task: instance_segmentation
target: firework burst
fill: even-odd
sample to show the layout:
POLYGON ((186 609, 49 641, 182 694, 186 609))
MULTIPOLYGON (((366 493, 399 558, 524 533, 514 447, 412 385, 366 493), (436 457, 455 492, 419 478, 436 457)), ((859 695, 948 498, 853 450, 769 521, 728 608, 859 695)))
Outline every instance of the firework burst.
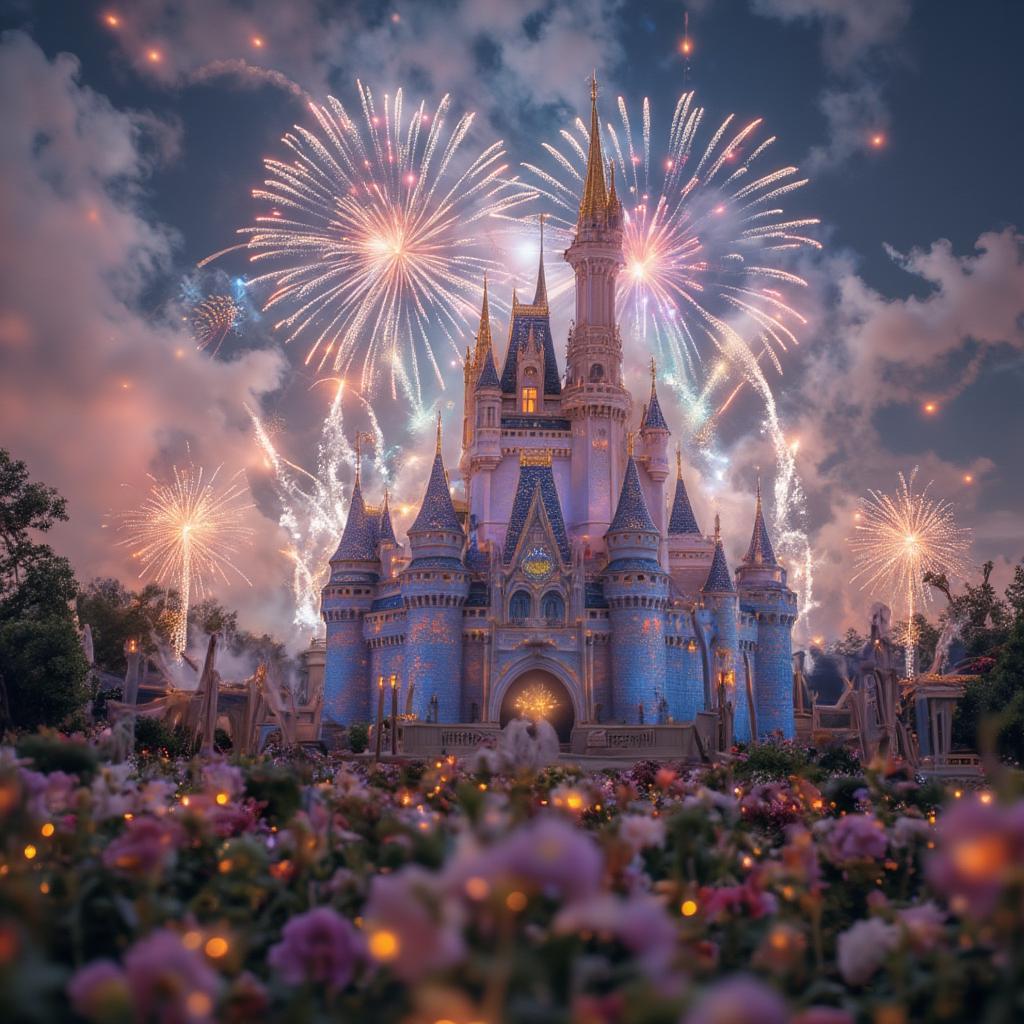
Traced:
MULTIPOLYGON (((716 425, 744 387, 754 390, 764 408, 763 431, 772 443, 777 463, 774 515, 780 550, 788 559, 803 618, 813 606, 813 562, 803 522, 804 496, 796 466, 796 447, 783 433, 768 373, 782 373, 782 355, 798 343, 798 330, 807 322, 791 299, 807 282, 787 267, 795 253, 822 248, 810 232, 820 221, 787 216, 782 205, 786 197, 808 183, 793 166, 761 170, 775 137, 764 137, 760 118, 740 125, 731 114, 711 133, 704 132, 705 113, 689 91, 679 98, 671 119, 665 151, 655 149, 649 100, 644 99, 638 123, 622 97, 617 98, 618 121, 603 127, 623 206, 624 269, 617 279, 625 333, 644 352, 658 353, 663 376, 680 402, 693 442, 707 469, 720 478, 726 459, 715 450, 716 425)), ((564 247, 573 234, 589 144, 589 129, 578 117, 572 130, 562 130, 560 145, 544 144, 551 169, 524 163, 530 179, 551 209, 556 244, 564 247)), ((571 287, 571 277, 554 260, 553 296, 571 287)))
POLYGON ((198 302, 188 313, 188 323, 198 348, 216 356, 229 333, 239 333, 244 313, 243 309, 230 295, 211 295, 198 302))
POLYGON ((930 482, 922 491, 915 491, 916 466, 908 479, 900 472, 898 490, 892 496, 872 489, 861 502, 854 537, 848 540, 855 559, 856 572, 850 581, 860 583, 862 589, 901 603, 909 625, 905 638, 908 677, 913 673, 915 641, 914 616, 930 604, 931 596, 923 578, 928 572, 962 576, 969 572, 968 559, 971 532, 958 526, 949 502, 929 496, 930 482))
POLYGON ((151 476, 151 487, 147 498, 138 508, 121 514, 118 525, 127 535, 119 544, 130 549, 132 558, 140 563, 139 578, 148 576, 159 582, 170 582, 177 588, 179 604, 172 632, 172 648, 179 657, 186 649, 188 614, 192 593, 203 595, 210 580, 217 579, 228 583, 233 575, 249 584, 249 581, 233 560, 244 543, 251 539, 252 531, 240 523, 239 514, 253 506, 243 500, 248 490, 239 474, 223 487, 218 487, 219 466, 207 479, 204 469, 190 465, 183 469, 173 466, 171 482, 162 482, 151 476))
POLYGON ((501 141, 471 155, 461 152, 475 116, 467 112, 447 131, 450 100, 446 95, 432 113, 421 103, 407 111, 401 89, 378 105, 370 89, 357 82, 362 117, 351 117, 340 101, 330 96, 325 105, 310 104, 317 131, 297 126, 282 139, 291 154, 290 162, 265 159, 266 181, 252 195, 269 209, 240 231, 246 242, 223 252, 245 249, 253 263, 270 267, 250 283, 271 288, 263 309, 283 313, 275 325, 289 341, 307 344, 306 363, 319 369, 328 365, 358 383, 359 391, 371 397, 382 383, 420 406, 422 373, 428 367, 439 386, 444 387, 438 348, 447 344, 455 358, 479 304, 482 272, 490 263, 482 246, 482 223, 534 198, 534 193, 509 179, 501 141))

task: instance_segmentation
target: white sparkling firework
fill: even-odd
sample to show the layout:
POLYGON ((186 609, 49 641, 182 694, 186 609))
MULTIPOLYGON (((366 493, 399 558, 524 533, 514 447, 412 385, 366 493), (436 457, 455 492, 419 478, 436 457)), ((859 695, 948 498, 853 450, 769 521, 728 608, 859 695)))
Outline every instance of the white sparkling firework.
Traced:
POLYGON ((970 532, 956 524, 951 503, 929 496, 931 482, 919 493, 913 489, 919 468, 915 467, 908 480, 901 472, 895 496, 871 489, 861 501, 854 535, 849 541, 856 568, 852 583, 860 583, 861 589, 883 596, 890 602, 899 603, 908 623, 907 635, 903 639, 907 652, 907 675, 913 675, 916 637, 913 624, 915 613, 925 611, 931 600, 930 590, 924 583, 925 573, 965 576, 969 571, 970 532))
POLYGON ((306 363, 317 368, 330 367, 358 383, 360 392, 371 398, 382 383, 418 408, 422 405, 422 379, 426 369, 443 389, 443 347, 455 358, 479 308, 482 274, 490 264, 483 241, 485 222, 533 199, 534 192, 507 178, 508 167, 500 140, 477 153, 462 153, 475 116, 465 113, 446 131, 450 100, 446 95, 432 113, 422 102, 407 112, 401 89, 378 105, 369 87, 357 82, 362 117, 352 118, 336 97, 310 107, 317 131, 296 125, 283 139, 292 161, 265 159, 266 181, 252 193, 269 208, 240 232, 247 240, 203 262, 242 248, 254 264, 271 267, 252 279, 251 285, 272 287, 263 309, 283 314, 276 324, 287 340, 306 344, 306 363))
POLYGON ((182 469, 173 466, 171 482, 163 482, 150 477, 152 483, 148 497, 138 508, 119 515, 118 527, 129 535, 120 544, 131 549, 131 557, 141 563, 139 578, 149 576, 159 583, 172 582, 177 588, 179 605, 172 632, 172 648, 178 657, 184 653, 187 640, 188 613, 193 592, 203 596, 210 580, 218 579, 227 584, 233 576, 250 583, 232 559, 252 537, 252 530, 240 523, 240 513, 254 506, 243 501, 247 488, 239 473, 222 489, 216 486, 221 466, 206 479, 204 468, 190 465, 182 469))
POLYGON ((342 481, 342 475, 353 477, 357 459, 356 449, 347 439, 344 431, 343 398, 349 397, 359 402, 369 420, 373 467, 382 480, 388 481, 394 452, 386 449, 382 432, 371 405, 345 386, 344 381, 337 381, 337 389, 321 429, 315 471, 311 472, 283 457, 279 452, 262 420, 250 409, 255 438, 267 466, 273 473, 276 492, 282 508, 279 521, 289 540, 284 552, 292 564, 292 589, 295 607, 294 624, 305 633, 322 634, 323 625, 319 611, 321 592, 329 573, 328 560, 335 549, 344 527, 350 494, 349 489, 342 481))

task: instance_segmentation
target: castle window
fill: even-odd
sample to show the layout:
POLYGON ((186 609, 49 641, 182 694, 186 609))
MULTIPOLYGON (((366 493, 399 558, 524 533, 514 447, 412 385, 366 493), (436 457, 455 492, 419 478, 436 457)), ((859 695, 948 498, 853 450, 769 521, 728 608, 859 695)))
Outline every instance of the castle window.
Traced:
POLYGON ((599 363, 594 363, 590 369, 590 382, 601 382, 604 378, 604 370, 603 365, 599 363))
POLYGON ((527 386, 522 388, 522 407, 521 411, 524 413, 536 413, 537 409, 537 400, 538 388, 531 386, 527 386))
POLYGON ((488 406, 487 411, 487 426, 494 426, 494 409, 488 406))
POLYGON ((530 614, 531 602, 531 597, 528 591, 523 590, 519 590, 512 595, 509 607, 509 617, 510 621, 516 624, 523 624, 530 614))
POLYGON ((553 591, 543 595, 541 606, 541 613, 548 626, 563 625, 565 617, 565 604, 561 594, 553 591))

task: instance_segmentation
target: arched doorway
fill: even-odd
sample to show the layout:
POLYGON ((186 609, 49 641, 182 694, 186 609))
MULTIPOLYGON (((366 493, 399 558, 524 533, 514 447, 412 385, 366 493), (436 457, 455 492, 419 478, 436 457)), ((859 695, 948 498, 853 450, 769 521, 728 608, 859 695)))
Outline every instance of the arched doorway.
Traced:
POLYGON ((499 723, 503 728, 511 719, 519 717, 545 717, 555 729, 561 743, 568 744, 574 721, 574 711, 572 699, 564 684, 552 673, 543 669, 530 669, 518 677, 508 688, 502 700, 499 723))

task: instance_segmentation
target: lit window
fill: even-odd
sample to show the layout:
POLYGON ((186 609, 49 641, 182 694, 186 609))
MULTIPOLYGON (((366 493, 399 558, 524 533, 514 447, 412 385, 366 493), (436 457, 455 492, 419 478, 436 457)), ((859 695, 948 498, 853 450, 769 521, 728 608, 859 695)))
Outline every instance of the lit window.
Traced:
POLYGON ((537 387, 524 387, 522 390, 522 413, 536 413, 537 409, 537 387))

